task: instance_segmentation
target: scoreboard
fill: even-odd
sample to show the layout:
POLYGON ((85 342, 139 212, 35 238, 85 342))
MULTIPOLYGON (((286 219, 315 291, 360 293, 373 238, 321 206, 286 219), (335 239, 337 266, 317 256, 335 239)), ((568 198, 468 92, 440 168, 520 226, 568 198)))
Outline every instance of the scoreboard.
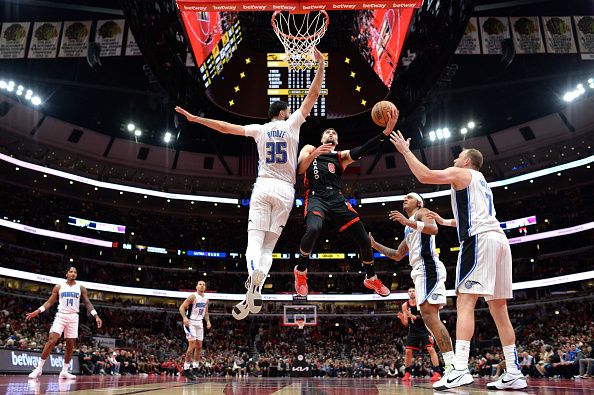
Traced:
POLYGON ((229 30, 223 33, 219 42, 214 45, 210 54, 206 58, 203 63, 198 65, 201 77, 204 83, 204 86, 207 87, 212 83, 214 78, 222 72, 224 65, 230 61, 233 54, 237 49, 238 45, 242 40, 241 27, 238 19, 234 24, 230 26, 229 30))
MULTIPOLYGON (((268 84, 267 95, 269 99, 269 103, 280 100, 286 101, 293 111, 300 107, 307 94, 308 90, 315 75, 316 69, 294 70, 289 70, 286 58, 286 53, 267 53, 268 84)), ((328 93, 326 86, 326 75, 325 73, 322 85, 321 93, 310 114, 313 116, 326 116, 326 100, 328 93)), ((326 68, 328 64, 328 54, 324 53, 326 68)))

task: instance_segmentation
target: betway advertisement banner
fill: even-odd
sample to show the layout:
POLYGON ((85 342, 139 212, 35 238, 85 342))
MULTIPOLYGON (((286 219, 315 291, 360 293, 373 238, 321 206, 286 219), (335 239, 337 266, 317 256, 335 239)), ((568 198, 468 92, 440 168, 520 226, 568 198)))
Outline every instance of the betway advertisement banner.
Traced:
MULTIPOLYGON (((41 358, 41 352, 12 349, 0 349, 0 373, 28 373, 37 367, 41 358)), ((64 361, 64 354, 51 354, 44 364, 43 373, 53 373, 57 374, 61 371, 64 361)), ((78 354, 73 354, 69 371, 74 374, 80 373, 80 368, 78 358, 78 354)))
POLYGON ((379 1, 357 0, 333 1, 303 0, 286 0, 277 2, 269 0, 254 0, 248 1, 226 0, 176 0, 180 11, 193 12, 229 12, 252 11, 321 11, 319 10, 332 11, 397 9, 404 8, 419 8, 422 4, 423 0, 407 0, 379 1))

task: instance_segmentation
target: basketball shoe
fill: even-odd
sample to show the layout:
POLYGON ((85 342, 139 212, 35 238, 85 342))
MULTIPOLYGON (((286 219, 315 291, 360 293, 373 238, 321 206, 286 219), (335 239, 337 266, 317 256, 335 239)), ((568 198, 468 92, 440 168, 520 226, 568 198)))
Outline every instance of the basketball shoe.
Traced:
POLYGON ((402 379, 402 381, 409 381, 411 380, 411 376, 410 372, 406 372, 402 379))
POLYGON ((506 373, 500 376, 500 377, 497 381, 486 384, 487 389, 497 390, 518 389, 522 389, 527 387, 527 383, 525 377, 519 372, 516 374, 506 373))
POLYGON ((295 266, 294 271, 295 285, 295 290, 298 295, 303 296, 307 296, 308 294, 307 275, 307 269, 303 272, 301 272, 297 270, 297 266, 295 266))
POLYGON ((59 375, 59 378, 62 379, 75 379, 76 377, 76 376, 72 374, 67 371, 62 370, 59 375))
POLYGON ((467 367, 461 370, 456 369, 452 364, 446 366, 444 370, 444 374, 441 379, 433 384, 433 389, 439 391, 443 391, 449 389, 454 388, 465 385, 472 384, 474 380, 467 367))
POLYGON ((27 376, 32 379, 33 379, 37 378, 42 375, 42 369, 38 368, 36 368, 27 376))
POLYGON ((430 379, 431 382, 434 382, 440 380, 442 376, 437 372, 435 371, 430 379))
POLYGON ((386 296, 390 295, 390 290, 385 286, 383 284, 380 279, 376 276, 373 276, 373 277, 369 279, 366 277, 363 283, 365 287, 369 289, 374 290, 374 292, 383 297, 388 297, 386 296))
POLYGON ((247 303, 251 314, 257 314, 261 310, 263 303, 261 292, 262 286, 265 280, 266 276, 260 269, 256 269, 250 277, 249 282, 248 290, 246 294, 247 303))

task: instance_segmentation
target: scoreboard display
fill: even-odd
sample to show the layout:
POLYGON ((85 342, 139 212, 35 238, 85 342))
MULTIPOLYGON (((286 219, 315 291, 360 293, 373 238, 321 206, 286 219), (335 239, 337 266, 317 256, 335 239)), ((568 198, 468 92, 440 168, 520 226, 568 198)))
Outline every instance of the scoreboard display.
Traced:
MULTIPOLYGON (((300 107, 307 94, 312 81, 316 73, 316 69, 294 70, 289 70, 285 53, 267 53, 268 86, 267 95, 269 99, 269 103, 280 100, 286 101, 293 111, 300 107)), ((324 75, 321 92, 319 97, 310 114, 313 116, 326 116, 326 100, 328 93, 326 86, 326 73, 324 75)), ((328 64, 328 54, 324 53, 326 68, 328 64)))
POLYGON ((238 45, 242 40, 241 29, 239 21, 238 19, 230 28, 230 29, 222 34, 219 42, 213 46, 211 53, 206 57, 203 63, 198 65, 201 77, 204 83, 204 86, 207 87, 212 83, 213 79, 221 73, 225 64, 229 62, 233 54, 237 49, 238 45))

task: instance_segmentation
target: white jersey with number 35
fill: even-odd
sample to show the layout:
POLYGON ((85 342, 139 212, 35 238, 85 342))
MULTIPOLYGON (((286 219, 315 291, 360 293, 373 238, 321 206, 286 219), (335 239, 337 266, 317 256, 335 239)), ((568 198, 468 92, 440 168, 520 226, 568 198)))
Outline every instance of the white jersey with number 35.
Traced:
POLYGON ((270 122, 262 125, 254 124, 245 126, 245 132, 246 136, 253 137, 256 143, 259 157, 258 168, 258 177, 267 178, 271 178, 284 181, 293 185, 296 181, 296 173, 298 154, 299 136, 300 126, 306 121, 302 113, 299 109, 292 113, 288 119, 283 121, 279 120, 270 122))
POLYGON ((71 286, 66 282, 61 284, 60 283, 58 312, 65 314, 71 314, 79 312, 80 300, 81 293, 80 284, 76 283, 71 286))

